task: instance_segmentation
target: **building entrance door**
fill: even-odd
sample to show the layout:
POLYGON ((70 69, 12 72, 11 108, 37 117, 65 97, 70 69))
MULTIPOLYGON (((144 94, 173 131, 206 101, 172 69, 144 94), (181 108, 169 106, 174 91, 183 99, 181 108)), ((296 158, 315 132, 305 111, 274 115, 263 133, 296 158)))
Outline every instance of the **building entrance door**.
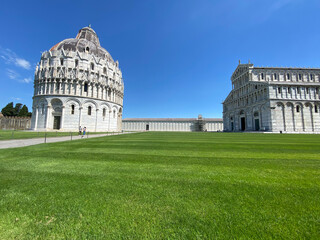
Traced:
POLYGON ((241 117, 241 131, 245 131, 245 117, 241 117))
POLYGON ((60 128, 60 124, 61 116, 54 116, 53 129, 55 129, 59 130, 60 128))
POLYGON ((146 127, 146 131, 149 131, 149 124, 147 124, 146 127))
POLYGON ((260 129, 259 119, 255 119, 255 131, 259 131, 260 129))

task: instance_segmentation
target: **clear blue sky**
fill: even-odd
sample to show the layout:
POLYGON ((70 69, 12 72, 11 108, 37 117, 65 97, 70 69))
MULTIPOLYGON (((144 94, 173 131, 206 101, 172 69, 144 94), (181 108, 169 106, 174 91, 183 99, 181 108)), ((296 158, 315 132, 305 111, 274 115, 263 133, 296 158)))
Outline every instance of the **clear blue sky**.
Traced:
POLYGON ((124 108, 124 117, 196 117, 200 112, 205 117, 222 117, 222 103, 231 89, 230 77, 240 58, 244 63, 249 60, 257 66, 281 66, 320 67, 320 0, 183 0, 179 1, 169 0, 155 0, 135 1, 131 0, 101 1, 43 1, 5 1, 1 3, 0 14, 1 29, 0 38, 0 109, 10 101, 25 103, 30 109, 32 104, 34 69, 42 53, 63 39, 75 37, 79 29, 90 24, 97 33, 102 46, 107 49, 115 60, 119 60, 125 83, 124 108))

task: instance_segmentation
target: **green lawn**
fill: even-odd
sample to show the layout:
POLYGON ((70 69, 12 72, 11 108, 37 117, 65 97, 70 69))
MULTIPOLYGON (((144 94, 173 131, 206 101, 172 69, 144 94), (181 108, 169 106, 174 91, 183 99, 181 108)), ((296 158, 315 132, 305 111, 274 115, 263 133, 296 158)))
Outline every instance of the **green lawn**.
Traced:
MULTIPOLYGON (((57 131, 45 132, 29 131, 15 130, 0 130, 0 141, 3 140, 21 139, 36 138, 44 138, 46 133, 46 137, 55 137, 70 136, 71 134, 71 132, 61 132, 57 131)), ((108 132, 89 132, 89 134, 97 134, 106 133, 108 132)), ((78 132, 72 132, 73 137, 78 135, 78 132)), ((1 141, 0 143, 1 145, 1 141)))
POLYGON ((155 133, 149 132, 132 134, 40 145, 16 149, 0 150, 0 239, 248 239, 320 239, 320 135, 205 133, 155 133))

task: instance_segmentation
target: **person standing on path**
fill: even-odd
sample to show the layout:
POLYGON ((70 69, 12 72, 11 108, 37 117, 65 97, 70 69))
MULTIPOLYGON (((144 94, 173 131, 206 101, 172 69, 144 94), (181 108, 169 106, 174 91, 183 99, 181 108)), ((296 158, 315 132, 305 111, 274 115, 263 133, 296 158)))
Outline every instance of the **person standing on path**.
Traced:
POLYGON ((81 137, 85 136, 86 132, 86 127, 84 127, 83 130, 83 136, 81 137))

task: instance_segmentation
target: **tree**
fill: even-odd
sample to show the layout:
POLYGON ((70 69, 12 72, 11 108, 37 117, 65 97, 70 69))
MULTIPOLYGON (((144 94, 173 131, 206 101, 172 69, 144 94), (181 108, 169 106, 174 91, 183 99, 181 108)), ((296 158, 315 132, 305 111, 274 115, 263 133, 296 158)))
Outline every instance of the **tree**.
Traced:
POLYGON ((1 111, 4 116, 12 116, 27 117, 31 117, 32 113, 28 111, 28 110, 27 106, 20 103, 17 103, 14 108, 13 102, 11 102, 7 104, 1 111))
POLYGON ((28 109, 26 105, 23 105, 23 106, 19 112, 18 115, 20 117, 27 117, 29 112, 28 113, 28 109))
POLYGON ((21 112, 22 104, 21 103, 17 103, 15 106, 13 116, 19 116, 20 110, 21 112))
POLYGON ((13 116, 14 114, 13 102, 11 102, 7 104, 1 111, 4 116, 13 116))

